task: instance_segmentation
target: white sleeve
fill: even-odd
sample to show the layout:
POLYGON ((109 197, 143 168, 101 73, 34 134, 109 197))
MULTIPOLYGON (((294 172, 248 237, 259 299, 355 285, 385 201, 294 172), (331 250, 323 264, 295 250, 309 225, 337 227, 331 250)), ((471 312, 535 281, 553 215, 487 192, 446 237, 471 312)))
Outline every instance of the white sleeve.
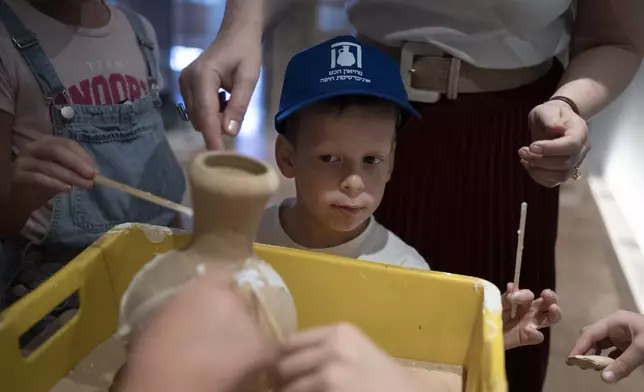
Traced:
POLYGON ((413 268, 427 270, 431 270, 428 263, 425 260, 415 249, 408 245, 408 250, 404 256, 402 261, 401 266, 408 268, 413 268))

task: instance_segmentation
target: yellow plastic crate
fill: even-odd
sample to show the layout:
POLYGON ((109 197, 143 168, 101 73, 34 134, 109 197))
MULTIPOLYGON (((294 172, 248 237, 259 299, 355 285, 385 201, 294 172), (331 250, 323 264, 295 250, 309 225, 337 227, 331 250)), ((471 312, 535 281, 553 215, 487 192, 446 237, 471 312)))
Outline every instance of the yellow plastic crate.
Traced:
MULTIPOLYGON (((260 245, 255 245, 257 254, 272 265, 283 277, 295 300, 301 329, 342 321, 349 321, 361 327, 372 339, 394 357, 462 366, 466 375, 465 392, 507 392, 499 290, 480 279, 433 272, 417 271, 303 251, 260 245)), ((171 232, 166 228, 138 225, 123 225, 112 230, 87 249, 61 271, 4 312, 0 320, 0 378, 3 391, 22 392, 46 392, 116 330, 120 298, 136 272, 155 255, 186 245, 189 235, 171 232), (80 310, 65 326, 26 358, 20 352, 18 338, 59 303, 78 289, 81 303, 80 310)))

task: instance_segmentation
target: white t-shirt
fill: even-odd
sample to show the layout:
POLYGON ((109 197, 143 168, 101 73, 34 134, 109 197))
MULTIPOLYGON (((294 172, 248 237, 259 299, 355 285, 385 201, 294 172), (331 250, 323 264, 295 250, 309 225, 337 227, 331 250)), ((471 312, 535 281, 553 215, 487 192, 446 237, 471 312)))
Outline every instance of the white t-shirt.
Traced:
MULTIPOLYGON (((67 90, 66 95, 70 103, 76 104, 99 105, 118 103, 127 99, 134 101, 148 94, 148 72, 144 57, 135 35, 125 15, 115 7, 109 7, 111 15, 108 24, 100 28, 82 28, 66 25, 40 12, 22 0, 5 0, 26 27, 36 34, 40 44, 67 90)), ((0 109, 16 117, 12 131, 12 153, 16 156, 25 144, 43 134, 52 134, 52 124, 50 119, 48 101, 43 98, 43 94, 35 78, 22 57, 13 44, 4 26, 0 22, 0 109)), ((27 239, 38 241, 47 232, 50 222, 51 204, 33 212, 22 233, 27 239)), ((156 35, 150 23, 144 18, 143 22, 149 37, 156 45, 156 35)), ((158 60, 158 52, 155 48, 155 54, 158 60)))
POLYGON ((376 41, 393 46, 400 46, 403 41, 427 42, 453 56, 481 68, 498 69, 512 69, 536 65, 555 57, 567 49, 570 39, 573 20, 571 7, 573 0, 345 0, 349 20, 359 33, 376 41))
POLYGON ((378 223, 374 217, 370 217, 369 223, 364 232, 354 239, 335 247, 320 249, 308 249, 294 242, 284 230, 280 220, 280 207, 284 202, 267 209, 261 222, 255 242, 271 245, 312 251, 339 256, 398 266, 429 270, 429 266, 422 256, 413 248, 405 243, 401 239, 378 223))

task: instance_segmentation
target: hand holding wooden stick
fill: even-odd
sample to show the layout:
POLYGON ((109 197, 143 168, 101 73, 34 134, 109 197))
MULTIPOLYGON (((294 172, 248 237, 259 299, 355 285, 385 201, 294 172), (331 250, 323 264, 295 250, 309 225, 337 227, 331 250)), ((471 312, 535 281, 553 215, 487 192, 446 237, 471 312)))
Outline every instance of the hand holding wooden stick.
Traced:
MULTIPOLYGON (((525 233, 525 229, 527 214, 527 203, 523 202, 521 205, 520 220, 518 235, 518 241, 516 251, 515 267, 514 282, 514 291, 519 291, 519 284, 522 262, 523 249, 524 243, 525 233)), ((512 319, 516 317, 516 305, 512 303, 511 308, 511 317, 512 319)))

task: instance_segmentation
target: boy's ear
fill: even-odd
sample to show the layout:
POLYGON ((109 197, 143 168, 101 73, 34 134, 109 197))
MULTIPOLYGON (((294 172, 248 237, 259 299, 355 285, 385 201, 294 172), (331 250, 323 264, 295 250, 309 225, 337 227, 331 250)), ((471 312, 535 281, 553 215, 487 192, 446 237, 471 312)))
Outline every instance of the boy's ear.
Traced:
POLYGON ((277 165, 283 176, 290 179, 295 177, 294 156, 294 147, 290 141, 286 139, 283 135, 278 135, 275 144, 275 157, 277 165))
POLYGON ((387 176, 387 181, 388 183, 390 179, 393 171, 395 162, 395 158, 396 142, 394 141, 392 146, 390 159, 389 160, 389 166, 387 176))

